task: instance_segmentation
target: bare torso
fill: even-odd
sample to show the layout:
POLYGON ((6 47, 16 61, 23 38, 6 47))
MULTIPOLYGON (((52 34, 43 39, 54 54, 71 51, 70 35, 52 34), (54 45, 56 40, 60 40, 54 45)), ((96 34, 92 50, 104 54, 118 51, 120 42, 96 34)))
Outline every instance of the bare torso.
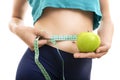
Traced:
MULTIPOLYGON (((79 34, 81 32, 92 31, 93 29, 93 13, 91 12, 87 12, 79 10, 67 9, 62 9, 50 8, 46 8, 43 13, 39 20, 36 22, 34 26, 40 30, 43 30, 47 32, 48 33, 50 34, 48 35, 64 35, 79 34)), ((61 42, 57 42, 57 47, 62 50, 68 52, 73 53, 78 52, 78 51, 77 47, 75 43, 71 41, 59 41, 61 42)), ((54 47, 54 45, 50 43, 47 44, 54 47)))

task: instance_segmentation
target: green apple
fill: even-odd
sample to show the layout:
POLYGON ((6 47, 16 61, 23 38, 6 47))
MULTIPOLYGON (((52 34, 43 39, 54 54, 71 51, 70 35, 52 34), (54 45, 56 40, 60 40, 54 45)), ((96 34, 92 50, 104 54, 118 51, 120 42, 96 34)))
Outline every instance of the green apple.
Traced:
POLYGON ((92 32, 80 32, 82 33, 78 34, 76 42, 78 48, 80 52, 93 52, 99 47, 101 42, 100 39, 100 38, 96 33, 92 32))

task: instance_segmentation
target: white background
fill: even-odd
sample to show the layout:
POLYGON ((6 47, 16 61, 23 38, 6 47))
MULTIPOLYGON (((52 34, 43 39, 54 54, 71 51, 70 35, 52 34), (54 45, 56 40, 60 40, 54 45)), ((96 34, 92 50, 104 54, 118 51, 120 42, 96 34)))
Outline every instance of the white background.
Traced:
MULTIPOLYGON (((27 47, 27 45, 23 42, 15 35, 9 31, 8 27, 8 23, 10 20, 11 13, 12 7, 12 0, 0 0, 0 80, 15 80, 15 76, 17 67, 20 60, 23 54, 27 47)), ((91 80, 120 80, 120 54, 119 56, 120 52, 120 18, 120 1, 118 0, 109 0, 110 2, 110 6, 111 14, 114 24, 115 30, 113 40, 112 46, 108 54, 103 57, 99 59, 94 59, 93 61, 93 65, 91 77, 91 80)), ((32 19, 30 14, 27 14, 31 11, 29 10, 28 9, 25 21, 26 24, 31 25, 32 25, 32 19)))

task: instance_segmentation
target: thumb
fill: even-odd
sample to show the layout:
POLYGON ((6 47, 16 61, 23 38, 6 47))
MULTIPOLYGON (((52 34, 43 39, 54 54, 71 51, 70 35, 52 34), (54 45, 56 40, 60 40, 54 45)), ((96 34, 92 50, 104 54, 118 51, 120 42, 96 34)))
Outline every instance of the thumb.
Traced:
POLYGON ((96 53, 105 52, 107 52, 109 48, 108 47, 104 45, 105 46, 100 46, 96 51, 96 53))
POLYGON ((45 40, 39 40, 38 43, 39 48, 40 47, 46 44, 47 44, 48 41, 44 39, 45 40))
POLYGON ((43 30, 40 30, 38 34, 39 35, 44 38, 49 39, 50 37, 49 33, 43 30))

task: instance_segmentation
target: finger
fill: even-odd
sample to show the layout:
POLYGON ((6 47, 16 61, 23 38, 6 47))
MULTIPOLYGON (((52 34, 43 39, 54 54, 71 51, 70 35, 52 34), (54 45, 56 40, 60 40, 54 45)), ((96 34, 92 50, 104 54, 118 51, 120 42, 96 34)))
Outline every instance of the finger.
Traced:
POLYGON ((104 52, 108 52, 109 48, 106 46, 103 46, 99 47, 96 51, 96 53, 104 52))
POLYGON ((46 44, 47 44, 48 41, 46 40, 39 40, 38 43, 39 48, 40 47, 46 44))
POLYGON ((98 56, 93 52, 89 53, 76 53, 74 54, 74 58, 97 58, 98 56))
POLYGON ((40 36, 44 38, 49 39, 50 38, 49 34, 45 31, 44 30, 40 30, 38 31, 37 29, 37 34, 36 32, 37 36, 40 36))
POLYGON ((97 55, 97 58, 100 58, 108 52, 103 52, 95 55, 97 55))

